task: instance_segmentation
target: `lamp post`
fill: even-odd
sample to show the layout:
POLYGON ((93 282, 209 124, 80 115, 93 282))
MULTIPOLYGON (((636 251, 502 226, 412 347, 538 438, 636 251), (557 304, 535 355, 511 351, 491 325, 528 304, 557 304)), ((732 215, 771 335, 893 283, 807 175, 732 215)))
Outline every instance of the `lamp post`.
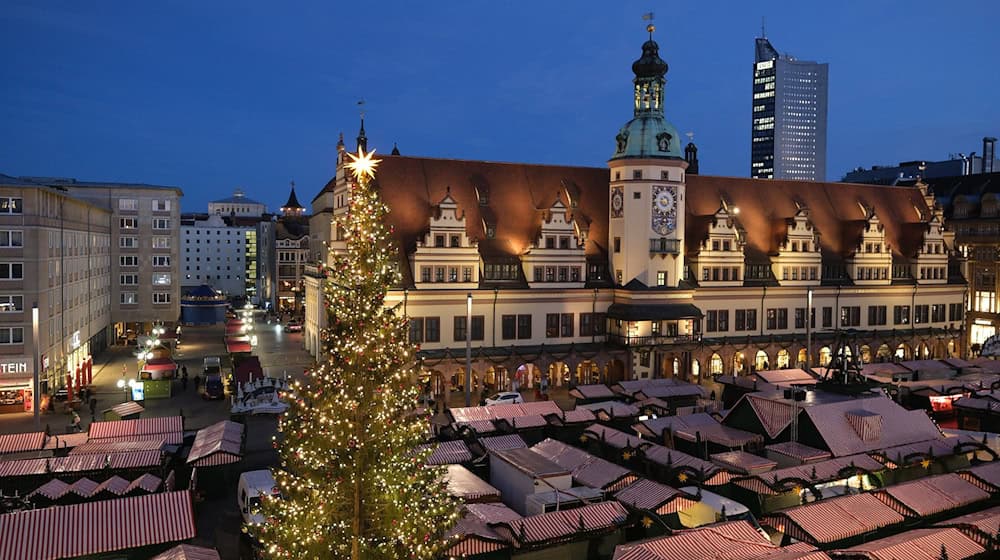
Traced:
POLYGON ((33 356, 33 377, 32 381, 33 415, 35 430, 41 432, 39 411, 40 395, 39 396, 40 386, 39 378, 41 366, 40 355, 39 326, 39 309, 36 301, 32 307, 32 334, 33 356))
POLYGON ((811 354, 812 332, 811 326, 813 314, 813 290, 810 286, 807 290, 806 330, 807 341, 806 350, 807 354, 806 359, 806 368, 810 369, 812 364, 811 359, 811 354))
POLYGON ((129 379, 127 382, 123 379, 119 379, 116 383, 117 387, 123 390, 124 394, 123 398, 123 402, 126 402, 130 400, 129 391, 135 386, 136 382, 134 379, 129 379))
POLYGON ((465 407, 471 407, 471 378, 472 374, 471 361, 471 329, 472 307, 472 293, 468 291, 467 296, 466 333, 466 367, 465 390, 465 407))

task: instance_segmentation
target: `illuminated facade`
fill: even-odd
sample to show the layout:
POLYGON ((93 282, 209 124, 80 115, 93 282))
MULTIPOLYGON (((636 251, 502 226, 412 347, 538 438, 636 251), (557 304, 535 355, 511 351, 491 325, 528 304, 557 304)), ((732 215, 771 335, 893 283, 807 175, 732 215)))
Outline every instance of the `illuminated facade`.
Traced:
POLYGON ((751 158, 751 178, 822 181, 826 180, 826 156, 828 64, 797 60, 787 55, 780 55, 765 37, 756 38, 753 83, 751 158))
MULTIPOLYGON (((478 382, 500 387, 516 376, 529 386, 546 374, 554 384, 675 376, 698 381, 715 374, 745 374, 756 369, 827 364, 838 340, 867 361, 957 355, 962 351, 965 282, 940 208, 924 186, 898 189, 833 183, 729 178, 690 174, 675 127, 666 120, 663 96, 667 66, 651 36, 633 67, 633 117, 618 131, 608 169, 384 156, 375 179, 387 206, 400 252, 401 281, 387 299, 410 319, 410 340, 419 345, 418 357, 425 371, 462 383, 467 335, 471 335, 473 369, 478 382), (806 348, 806 326, 812 329, 812 348, 806 348)), ((346 215, 351 188, 341 149, 335 176, 312 201, 317 228, 313 257, 327 247, 336 252, 345 244, 330 219, 346 215)), ((324 322, 321 267, 307 268, 305 346, 316 355, 324 322)))

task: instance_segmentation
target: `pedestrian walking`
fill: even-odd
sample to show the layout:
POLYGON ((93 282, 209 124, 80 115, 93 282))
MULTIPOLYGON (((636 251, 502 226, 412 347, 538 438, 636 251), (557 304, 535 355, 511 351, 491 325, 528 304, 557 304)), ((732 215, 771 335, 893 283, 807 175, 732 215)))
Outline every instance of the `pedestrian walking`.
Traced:
POLYGON ((96 411, 97 399, 93 397, 91 397, 89 404, 92 419, 91 420, 92 422, 96 420, 96 411))
POLYGON ((187 387, 188 381, 188 374, 186 366, 182 366, 182 374, 181 378, 182 388, 185 392, 187 387))

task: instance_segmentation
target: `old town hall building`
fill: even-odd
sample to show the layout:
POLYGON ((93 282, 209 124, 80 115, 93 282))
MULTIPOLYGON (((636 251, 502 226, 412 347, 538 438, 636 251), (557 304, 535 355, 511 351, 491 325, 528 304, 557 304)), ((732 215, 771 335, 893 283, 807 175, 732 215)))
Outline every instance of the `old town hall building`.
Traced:
MULTIPOLYGON (((839 347, 866 362, 962 355, 966 284, 941 210, 926 185, 899 187, 703 176, 697 173, 696 147, 682 145, 677 129, 665 119, 664 93, 666 68, 651 33, 634 65, 633 118, 608 140, 613 150, 607 169, 440 159, 391 155, 383 157, 376 178, 396 235, 402 281, 388 296, 410 320, 410 333, 424 371, 461 384, 464 375, 466 336, 471 333, 475 381, 503 387, 512 378, 531 385, 547 373, 552 384, 676 376, 695 381, 717 374, 742 374, 761 369, 826 365, 839 347)), ((350 184, 341 140, 336 175, 312 201, 312 260, 322 262, 344 245, 330 221, 347 213, 350 184)), ((305 346, 316 356, 326 316, 321 301, 322 267, 312 266, 306 274, 305 346)), ((358 146, 367 144, 362 125, 358 146)))

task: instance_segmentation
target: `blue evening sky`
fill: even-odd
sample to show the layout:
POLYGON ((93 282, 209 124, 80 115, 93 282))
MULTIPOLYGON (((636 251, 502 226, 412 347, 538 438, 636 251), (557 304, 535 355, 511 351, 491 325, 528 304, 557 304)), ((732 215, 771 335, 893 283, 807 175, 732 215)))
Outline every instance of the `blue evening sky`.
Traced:
POLYGON ((944 160, 950 153, 980 151, 983 135, 1000 136, 1000 74, 997 67, 999 1, 886 1, 572 1, 248 1, 237 2, 0 0, 0 120, 4 137, 0 151, 0 173, 175 185, 184 188, 183 211, 205 211, 208 200, 226 197, 238 186, 273 209, 286 200, 289 181, 295 180, 300 200, 308 205, 333 173, 337 136, 342 130, 351 149, 358 129, 358 100, 364 97, 369 145, 387 154, 395 141, 404 155, 604 167, 618 128, 631 117, 631 65, 646 38, 641 13, 655 10, 660 55, 668 62, 666 115, 683 132, 694 131, 704 174, 748 176, 753 46, 763 15, 774 47, 799 58, 830 63, 828 174, 835 181, 853 167, 915 159, 944 160))

